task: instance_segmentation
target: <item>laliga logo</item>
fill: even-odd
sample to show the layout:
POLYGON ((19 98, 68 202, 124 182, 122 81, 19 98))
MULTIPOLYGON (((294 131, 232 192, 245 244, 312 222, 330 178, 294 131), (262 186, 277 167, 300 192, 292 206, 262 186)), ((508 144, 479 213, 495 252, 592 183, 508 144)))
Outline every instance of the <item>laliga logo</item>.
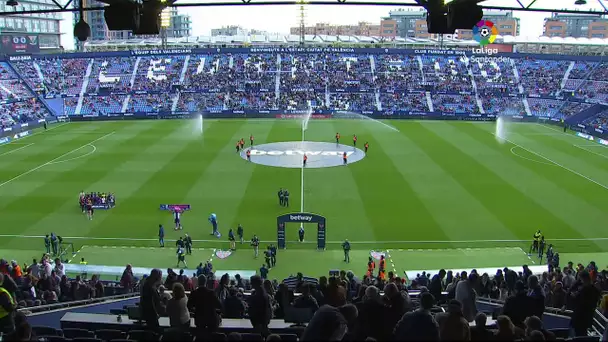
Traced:
POLYGON ((487 46, 495 41, 498 34, 498 30, 492 21, 484 20, 480 20, 473 28, 473 38, 483 47, 487 46))

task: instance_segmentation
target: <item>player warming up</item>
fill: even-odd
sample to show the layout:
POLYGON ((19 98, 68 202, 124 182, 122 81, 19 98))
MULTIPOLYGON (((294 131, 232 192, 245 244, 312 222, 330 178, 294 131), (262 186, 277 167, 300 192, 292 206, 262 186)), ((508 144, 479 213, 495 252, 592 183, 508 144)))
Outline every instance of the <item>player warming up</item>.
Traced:
POLYGON ((357 139, 357 137, 355 133, 353 136, 353 146, 356 147, 357 139))
POLYGON ((251 162, 251 151, 249 148, 246 153, 247 160, 250 162, 251 162))
POLYGON ((254 144, 254 136, 252 135, 250 135, 250 146, 253 146, 254 144))
POLYGON ((184 267, 188 267, 187 266, 185 259, 185 255, 183 247, 178 247, 177 252, 177 266, 176 266, 178 269, 181 261, 184 265, 184 267))
POLYGON ((344 152, 343 155, 343 165, 347 165, 348 161, 347 162, 348 157, 346 152, 344 152))
POLYGON ((336 142, 336 144, 339 144, 340 134, 338 133, 337 132, 335 136, 336 142))
POLYGON ((215 213, 212 213, 208 219, 209 221, 212 225, 212 235, 216 236, 218 238, 222 237, 221 236, 218 229, 218 224, 217 217, 215 213))
POLYGON ((240 145, 241 147, 240 141, 237 140, 236 147, 236 151, 237 153, 240 152, 240 145))
POLYGON ((303 167, 306 167, 307 161, 308 158, 306 154, 304 154, 303 159, 303 167))
POLYGON ((365 154, 366 153, 368 152, 369 144, 367 141, 364 146, 365 150, 365 154))

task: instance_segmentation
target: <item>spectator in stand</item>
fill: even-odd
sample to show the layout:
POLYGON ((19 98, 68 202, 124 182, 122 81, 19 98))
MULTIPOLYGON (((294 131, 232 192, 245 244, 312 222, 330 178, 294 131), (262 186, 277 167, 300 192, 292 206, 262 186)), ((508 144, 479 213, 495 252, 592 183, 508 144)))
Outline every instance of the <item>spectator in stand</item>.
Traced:
POLYGON ((420 308, 411 312, 405 313, 396 325, 393 332, 393 336, 394 340, 403 341, 439 341, 439 327, 431 311, 435 303, 435 300, 432 294, 427 292, 420 295, 420 308))
POLYGON ((131 292, 133 288, 134 282, 134 277, 131 264, 128 264, 123 272, 122 277, 121 275, 120 283, 123 288, 125 288, 126 291, 131 292))
POLYGON ((229 290, 229 294, 224 303, 223 308, 224 306, 223 313, 223 317, 230 318, 235 318, 240 319, 245 317, 245 304, 241 297, 241 295, 237 288, 231 287, 229 290))
POLYGON ((493 340, 494 332, 488 329, 487 328, 487 317, 485 313, 479 312, 475 318, 475 326, 470 328, 471 341, 488 341, 493 340))
POLYGON ((302 291, 301 296, 295 299, 293 306, 296 308, 311 309, 314 313, 320 308, 315 298, 311 294, 311 290, 312 284, 304 284, 301 289, 302 291))
POLYGON ((268 336, 269 334, 268 325, 272 317, 272 313, 271 300, 269 296, 263 288, 263 282, 261 277, 255 275, 250 278, 250 281, 253 291, 249 299, 249 316, 253 329, 264 336, 268 336))
POLYGON ((8 334, 11 333, 15 330, 15 324, 14 317, 16 309, 16 304, 12 294, 6 289, 5 284, 5 279, 10 276, 0 273, 0 333, 8 334))
POLYGON ((172 290, 172 298, 168 301, 167 306, 167 314, 169 318, 170 324, 171 327, 182 328, 186 329, 190 327, 190 314, 187 307, 188 298, 186 296, 184 286, 180 283, 174 283, 172 290))
POLYGON ((325 295, 326 303, 331 306, 338 307, 346 304, 347 296, 345 287, 341 285, 338 278, 334 277, 329 277, 329 283, 327 287, 327 291, 325 295))
POLYGON ((476 303, 477 295, 475 291, 475 287, 478 281, 478 277, 477 273, 472 273, 468 277, 460 281, 456 287, 455 299, 461 303, 462 308, 465 319, 469 322, 473 321, 477 313, 476 303))
POLYGON ((524 320, 533 314, 533 306, 532 299, 526 295, 524 284, 522 281, 517 281, 515 285, 515 294, 507 298, 503 307, 503 314, 510 318, 509 322, 522 329, 525 329, 524 320))
POLYGON ((228 289, 229 285, 230 279, 229 275, 227 273, 223 275, 222 276, 218 285, 215 289, 215 293, 219 300, 222 305, 224 305, 224 303, 229 293, 228 289))
MULTIPOLYGON (((443 269, 441 269, 438 274, 437 274, 432 277, 431 282, 429 286, 429 292, 436 298, 438 302, 441 302, 442 296, 442 292, 444 288, 443 283, 443 279, 444 279, 446 275, 446 271, 443 269)), ((446 283, 450 283, 448 282, 446 281, 446 283)))
POLYGON ((336 308, 331 306, 325 305, 317 311, 305 329, 301 337, 300 341, 341 341, 348 331, 348 322, 341 312, 336 308))
POLYGON ((498 330, 494 335, 494 341, 513 341, 517 340, 518 336, 515 332, 515 327, 511 320, 508 316, 500 315, 502 316, 498 316, 496 322, 498 330))
POLYGON ((526 327, 525 332, 526 338, 529 339, 533 331, 537 331, 541 332, 544 337, 544 341, 555 341, 556 337, 554 333, 544 329, 542 321, 539 317, 535 316, 531 316, 526 319, 525 323, 526 327))
POLYGON ((362 303, 360 303, 357 307, 359 313, 358 320, 358 330, 356 335, 358 340, 362 340, 368 337, 378 339, 382 336, 384 325, 384 306, 378 288, 374 286, 368 286, 362 303))
POLYGON ((215 295, 212 289, 207 288, 207 278, 204 274, 198 277, 198 288, 190 294, 188 301, 187 306, 190 311, 194 311, 195 323, 198 330, 209 332, 216 331, 221 322, 221 318, 220 314, 222 307, 221 303, 215 295))
POLYGON ((394 283, 390 283, 385 286, 384 290, 385 316, 385 330, 387 333, 392 332, 396 324, 406 312, 412 311, 412 303, 407 292, 403 293, 399 291, 397 285, 394 283))
POLYGON ((584 270, 579 273, 579 281, 575 284, 571 290, 570 295, 573 302, 573 312, 570 324, 574 331, 575 336, 587 336, 587 330, 591 327, 593 320, 593 315, 600 299, 600 292, 594 285, 591 280, 591 277, 588 271, 584 270))
POLYGON ((566 304, 567 293, 564 289, 563 287, 563 283, 561 281, 557 281, 554 286, 550 293, 548 303, 549 301, 549 306, 555 308, 564 308, 566 304))
POLYGON ((528 295, 531 299, 532 310, 532 314, 538 317, 542 317, 545 307, 545 295, 543 290, 539 283, 538 277, 534 275, 528 276, 528 295))
POLYGON ((58 277, 63 277, 61 276, 65 275, 65 267, 62 263, 60 258, 57 258, 54 260, 55 264, 54 271, 55 271, 58 277))
POLYGON ((147 327, 154 330, 159 329, 159 324, 158 319, 165 310, 161 302, 158 289, 162 281, 162 272, 158 269, 153 269, 150 274, 146 279, 141 291, 140 302, 141 316, 147 327))
POLYGON ((465 341, 470 340, 469 322, 464 317, 461 303, 456 300, 451 300, 448 304, 447 312, 437 314, 436 318, 439 328, 440 336, 441 340, 456 341, 465 341))

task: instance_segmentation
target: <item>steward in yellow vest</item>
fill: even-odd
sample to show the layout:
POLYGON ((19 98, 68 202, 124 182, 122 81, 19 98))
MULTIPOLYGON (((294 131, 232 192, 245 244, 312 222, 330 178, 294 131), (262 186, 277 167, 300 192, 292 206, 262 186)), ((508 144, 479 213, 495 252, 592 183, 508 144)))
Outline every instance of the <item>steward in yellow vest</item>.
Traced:
POLYGON ((14 322, 14 314, 16 307, 15 301, 9 292, 2 286, 4 282, 4 275, 0 273, 0 332, 6 334, 12 333, 15 329, 14 322))

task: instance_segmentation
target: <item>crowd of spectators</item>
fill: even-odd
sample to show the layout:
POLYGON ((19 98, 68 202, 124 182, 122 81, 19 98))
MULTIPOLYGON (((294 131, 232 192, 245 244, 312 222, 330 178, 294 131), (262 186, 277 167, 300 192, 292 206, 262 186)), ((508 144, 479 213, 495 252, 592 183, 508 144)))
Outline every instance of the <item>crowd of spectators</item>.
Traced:
MULTIPOLYGON (((360 278, 349 271, 340 271, 338 275, 314 279, 298 274, 280 282, 255 276, 246 280, 237 275, 232 280, 227 273, 216 277, 211 263, 198 264, 197 273, 191 276, 168 269, 165 278, 158 268, 140 280, 134 276, 131 265, 127 265, 120 280, 121 287, 139 292, 142 318, 151 329, 159 329, 159 317, 168 317, 171 328, 188 329, 194 316, 194 329, 207 333, 217 331, 223 318, 248 319, 256 331, 266 337, 271 336, 269 325, 272 318, 288 320, 296 313, 311 320, 302 333, 301 341, 324 340, 403 340, 556 340, 552 331, 543 328, 542 320, 546 309, 571 310, 571 333, 575 336, 587 336, 597 307, 603 315, 608 315, 608 295, 601 297, 602 292, 608 291, 608 270, 600 271, 594 261, 587 265, 568 263, 562 267, 553 263, 546 272, 535 276, 526 265, 520 273, 507 268, 499 269, 492 275, 475 271, 457 273, 441 270, 434 274, 424 272, 409 280, 390 271, 385 279, 367 275, 360 278), (488 321, 487 313, 478 311, 477 300, 481 298, 487 298, 504 303, 495 320, 488 321)), ((0 260, 0 286, 14 298, 15 308, 100 297, 104 297, 104 285, 95 275, 88 281, 78 276, 74 279, 67 279, 62 261, 43 254, 41 261, 21 266, 15 261, 0 260)), ((3 321, 0 328, 7 333, 11 333, 3 321)), ((13 328, 19 325, 19 318, 14 316, 13 328)), ((5 300, 0 297, 0 305, 6 306, 5 300)))
POLYGON ((586 104, 577 101, 608 101, 608 78, 606 62, 597 62, 539 59, 523 57, 515 61, 500 59, 489 61, 461 56, 331 53, 320 52, 307 54, 187 54, 152 56, 77 58, 39 57, 30 61, 0 62, 0 99, 10 103, 0 105, 0 120, 5 126, 27 119, 17 117, 19 112, 34 113, 34 117, 47 115, 48 111, 41 107, 39 111, 26 99, 39 95, 47 98, 64 97, 63 115, 107 115, 124 111, 141 113, 237 110, 307 110, 311 105, 314 110, 385 111, 388 115, 398 111, 418 113, 430 111, 429 103, 418 94, 428 93, 434 111, 455 114, 476 114, 481 112, 506 115, 533 115, 563 118, 572 115, 586 104), (530 113, 526 113, 525 98, 530 102, 530 113), (19 102, 18 108, 11 107, 11 102, 19 102), (79 97, 83 105, 77 110, 79 97))
POLYGON ((352 272, 341 271, 338 276, 324 277, 311 281, 299 274, 280 283, 254 276, 247 282, 237 275, 233 280, 226 273, 217 279, 210 268, 189 278, 170 269, 163 283, 161 270, 155 270, 141 282, 142 315, 147 324, 158 328, 158 317, 168 316, 172 327, 190 327, 190 316, 194 317, 195 327, 206 332, 217 331, 222 318, 249 319, 256 330, 266 337, 270 334, 268 326, 271 319, 285 319, 296 309, 308 311, 311 319, 300 340, 326 340, 339 335, 336 340, 349 341, 370 339, 377 340, 504 340, 530 339, 536 330, 550 340, 555 340, 553 333, 542 328, 542 318, 547 307, 572 310, 571 328, 575 336, 586 336, 591 326, 595 310, 599 304, 601 310, 608 311, 608 296, 600 301, 602 291, 608 290, 608 271, 600 271, 593 261, 587 266, 570 264, 560 269, 558 265, 538 276, 533 274, 526 265, 520 273, 507 268, 497 271, 496 275, 479 274, 474 270, 457 274, 443 270, 434 275, 422 273, 408 283, 390 271, 386 280, 367 276, 358 279, 352 272), (479 297, 505 301, 495 325, 486 326, 487 316, 477 308, 476 302, 479 297), (417 298, 409 297, 412 292, 419 293, 417 298), (191 291, 189 296, 184 292, 191 291))
POLYGON ((608 130, 608 110, 605 110, 583 121, 583 123, 587 125, 591 125, 592 127, 597 128, 604 130, 608 130))

